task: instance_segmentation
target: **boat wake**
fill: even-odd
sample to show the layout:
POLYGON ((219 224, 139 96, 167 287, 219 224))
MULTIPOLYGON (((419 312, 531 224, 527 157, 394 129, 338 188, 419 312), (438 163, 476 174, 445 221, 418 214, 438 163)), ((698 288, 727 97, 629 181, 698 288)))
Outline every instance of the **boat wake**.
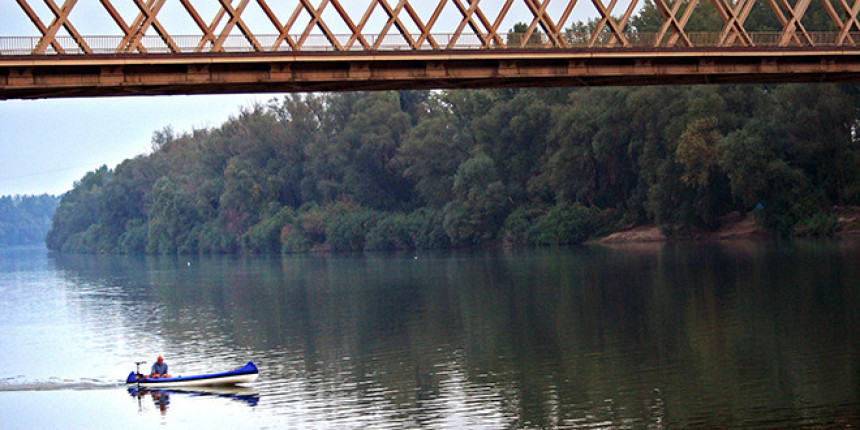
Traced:
POLYGON ((114 388, 124 386, 123 382, 118 380, 96 379, 70 379, 52 378, 45 380, 28 380, 21 378, 5 378, 0 380, 0 392, 44 391, 83 390, 98 390, 114 388))

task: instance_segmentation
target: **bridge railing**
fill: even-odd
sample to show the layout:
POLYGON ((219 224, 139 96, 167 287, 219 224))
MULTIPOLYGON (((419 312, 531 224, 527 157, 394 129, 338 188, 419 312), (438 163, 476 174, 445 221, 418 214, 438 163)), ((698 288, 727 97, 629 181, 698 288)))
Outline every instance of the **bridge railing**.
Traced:
MULTIPOLYGON (((616 34, 606 31, 598 34, 565 32, 564 36, 567 47, 574 49, 639 49, 656 48, 665 49, 755 47, 761 48, 782 47, 839 47, 847 49, 860 49, 860 31, 850 32, 808 32, 809 38, 790 40, 786 43, 787 36, 781 32, 750 32, 747 43, 739 37, 715 32, 693 32, 685 33, 689 42, 679 39, 672 40, 671 34, 663 34, 661 40, 656 40, 658 33, 622 32, 623 40, 616 34)), ((425 41, 416 49, 400 33, 381 36, 372 34, 364 36, 367 46, 355 42, 352 34, 334 35, 341 50, 351 52, 386 51, 487 50, 479 36, 466 34, 433 34, 432 38, 438 48, 425 41)), ((172 43, 180 50, 174 53, 165 39, 157 35, 147 35, 140 38, 140 48, 132 51, 136 53, 167 54, 206 53, 215 51, 213 41, 206 41, 199 35, 171 35, 172 43)), ((291 35, 293 41, 301 41, 301 45, 293 47, 276 34, 255 35, 256 41, 263 51, 289 52, 329 52, 338 50, 328 37, 322 34, 291 35)), ((21 56, 32 55, 41 41, 41 37, 15 36, 0 37, 0 56, 21 56)), ((502 36, 503 43, 494 43, 490 49, 539 49, 556 50, 545 34, 532 34, 524 45, 516 33, 502 36)), ((113 54, 126 52, 123 36, 81 36, 93 54, 113 54)), ((236 53, 257 51, 244 35, 228 35, 216 51, 236 53)), ((66 56, 87 54, 72 36, 57 36, 53 39, 66 56)), ((48 56, 59 52, 53 44, 44 51, 48 56)), ((420 36, 415 34, 414 41, 420 36)))

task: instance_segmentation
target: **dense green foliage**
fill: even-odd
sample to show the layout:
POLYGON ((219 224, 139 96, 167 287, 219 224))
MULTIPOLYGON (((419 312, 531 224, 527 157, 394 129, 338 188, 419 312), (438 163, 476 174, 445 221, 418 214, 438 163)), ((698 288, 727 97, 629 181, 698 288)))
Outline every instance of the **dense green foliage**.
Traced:
POLYGON ((472 91, 352 93, 290 96, 246 109, 220 127, 176 136, 169 128, 154 134, 152 154, 125 161, 114 170, 103 167, 88 174, 63 198, 47 241, 50 248, 63 251, 177 253, 246 251, 260 253, 431 248, 501 242, 536 246, 576 243, 630 223, 654 221, 672 235, 716 228, 719 218, 733 211, 748 211, 759 204, 765 206, 761 218, 766 227, 780 234, 829 234, 835 227, 834 206, 860 204, 860 149, 853 137, 860 107, 855 85, 778 85, 567 89, 516 89, 472 91))
MULTIPOLYGON (((615 88, 508 89, 465 91, 419 91, 295 95, 245 109, 220 127, 176 135, 170 128, 154 133, 152 154, 125 161, 114 170, 103 167, 88 174, 62 200, 46 243, 51 249, 76 252, 147 253, 352 251, 467 246, 499 242, 537 246, 576 243, 636 222, 655 222, 670 235, 715 229, 725 214, 762 207, 757 216, 765 227, 781 235, 832 233, 836 225, 835 206, 860 204, 860 147, 855 137, 860 111, 857 85, 809 84, 615 88)), ((722 20, 710 3, 700 3, 688 31, 719 31, 722 20)), ((647 2, 639 14, 630 19, 635 32, 654 32, 664 20, 652 2, 647 2)), ((780 28, 765 6, 757 4, 746 23, 749 30, 768 31, 780 28)), ((824 8, 810 7, 804 20, 810 30, 833 30, 824 8)), ((593 22, 575 24, 568 34, 593 26, 593 22)), ((507 37, 524 32, 517 26, 507 37)))
POLYGON ((23 196, 0 196, 0 247, 40 244, 44 243, 46 235, 51 227, 51 219, 60 201, 58 197, 45 194, 37 196, 33 195, 23 196))

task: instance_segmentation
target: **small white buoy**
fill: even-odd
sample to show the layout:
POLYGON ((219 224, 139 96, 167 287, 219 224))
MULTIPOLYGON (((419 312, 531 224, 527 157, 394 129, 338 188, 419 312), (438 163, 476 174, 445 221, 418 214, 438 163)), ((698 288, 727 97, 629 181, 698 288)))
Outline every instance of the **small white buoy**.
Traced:
POLYGON ((188 263, 187 261, 187 266, 190 267, 191 265, 190 260, 188 263))

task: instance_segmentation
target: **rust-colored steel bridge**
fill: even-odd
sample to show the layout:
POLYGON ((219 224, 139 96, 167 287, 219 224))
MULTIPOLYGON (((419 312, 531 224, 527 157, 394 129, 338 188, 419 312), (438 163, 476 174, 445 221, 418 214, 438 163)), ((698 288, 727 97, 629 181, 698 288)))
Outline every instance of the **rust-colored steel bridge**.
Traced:
POLYGON ((49 0, 11 0, 0 6, 0 99, 90 96, 317 91, 534 86, 624 85, 836 81, 860 81, 860 0, 818 0, 831 20, 828 32, 809 32, 803 20, 812 0, 762 0, 783 30, 769 33, 750 32, 744 27, 757 0, 654 0, 663 22, 656 33, 637 32, 630 22, 644 0, 559 0, 550 6, 550 0, 361 0, 131 0, 65 0, 62 4, 49 0), (695 33, 684 29, 706 2, 722 19, 711 32, 695 33), (588 25, 574 25, 574 17, 585 9, 593 18, 588 25), (94 35, 83 35, 78 28, 93 27, 100 16, 107 27, 96 27, 94 35), (13 27, 15 17, 27 27, 13 27), (24 28, 16 34, 8 34, 9 28, 24 28))

